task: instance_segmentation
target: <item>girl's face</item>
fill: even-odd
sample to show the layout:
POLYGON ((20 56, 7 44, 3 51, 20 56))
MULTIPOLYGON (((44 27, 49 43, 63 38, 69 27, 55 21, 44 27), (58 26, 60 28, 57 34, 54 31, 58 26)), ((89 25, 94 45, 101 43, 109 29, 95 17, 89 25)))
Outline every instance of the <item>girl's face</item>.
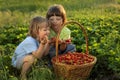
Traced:
POLYGON ((49 19, 50 25, 51 23, 51 28, 57 33, 63 24, 63 20, 62 17, 58 16, 51 16, 49 19))
POLYGON ((44 37, 49 35, 50 33, 49 27, 47 27, 47 23, 45 22, 44 22, 41 24, 39 25, 44 27, 40 29, 39 30, 39 38, 40 40, 44 38, 44 37))

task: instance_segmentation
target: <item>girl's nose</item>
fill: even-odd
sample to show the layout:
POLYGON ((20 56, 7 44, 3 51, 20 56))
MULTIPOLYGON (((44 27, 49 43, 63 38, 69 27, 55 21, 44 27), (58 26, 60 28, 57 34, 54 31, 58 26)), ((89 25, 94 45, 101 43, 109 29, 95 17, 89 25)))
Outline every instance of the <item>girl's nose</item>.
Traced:
POLYGON ((50 33, 50 31, 47 31, 47 35, 51 34, 50 33))

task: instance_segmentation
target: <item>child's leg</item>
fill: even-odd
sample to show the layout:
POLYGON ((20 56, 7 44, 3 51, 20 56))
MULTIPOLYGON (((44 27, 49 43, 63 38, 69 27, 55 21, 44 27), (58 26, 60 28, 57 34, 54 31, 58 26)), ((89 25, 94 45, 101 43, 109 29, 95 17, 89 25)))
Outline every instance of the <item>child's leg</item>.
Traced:
MULTIPOLYGON (((53 57, 56 55, 56 48, 53 46, 51 46, 48 54, 51 60, 52 58, 53 57)), ((59 54, 62 52, 59 50, 58 53, 59 54)))
POLYGON ((26 75, 28 71, 32 65, 35 60, 35 59, 32 55, 28 55, 24 58, 23 63, 21 73, 21 79, 25 80, 24 79, 26 78, 26 75))
POLYGON ((76 46, 73 44, 68 44, 66 50, 65 49, 64 53, 71 52, 75 52, 76 50, 76 46))

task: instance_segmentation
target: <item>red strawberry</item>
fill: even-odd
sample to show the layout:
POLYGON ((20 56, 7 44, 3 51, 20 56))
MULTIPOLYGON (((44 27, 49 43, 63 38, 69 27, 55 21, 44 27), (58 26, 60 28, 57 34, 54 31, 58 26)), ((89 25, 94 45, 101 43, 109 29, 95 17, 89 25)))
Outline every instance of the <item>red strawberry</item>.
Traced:
POLYGON ((66 43, 69 44, 71 43, 71 39, 69 39, 65 40, 66 43))

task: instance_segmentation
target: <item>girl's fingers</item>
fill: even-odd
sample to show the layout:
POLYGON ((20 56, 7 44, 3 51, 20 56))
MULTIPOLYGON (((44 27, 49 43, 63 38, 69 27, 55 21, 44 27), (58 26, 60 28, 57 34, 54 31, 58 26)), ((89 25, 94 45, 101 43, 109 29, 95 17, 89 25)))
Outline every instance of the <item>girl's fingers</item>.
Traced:
POLYGON ((46 44, 48 41, 48 37, 46 35, 45 37, 41 39, 41 43, 44 44, 46 44))

